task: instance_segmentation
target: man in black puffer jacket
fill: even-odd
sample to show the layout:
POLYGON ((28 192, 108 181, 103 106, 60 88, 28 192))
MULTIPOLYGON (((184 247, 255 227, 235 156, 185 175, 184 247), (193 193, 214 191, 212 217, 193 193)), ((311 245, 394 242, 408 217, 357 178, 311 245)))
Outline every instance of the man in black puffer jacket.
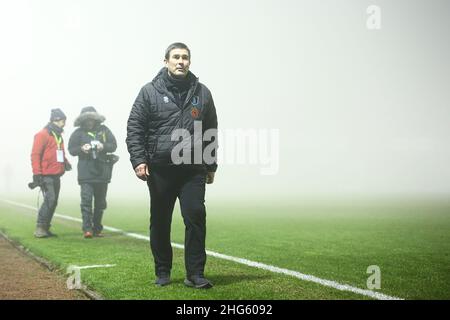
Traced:
POLYGON ((101 124, 106 118, 98 113, 94 107, 86 107, 82 109, 80 116, 75 121, 74 126, 79 128, 74 131, 69 140, 68 151, 73 156, 78 156, 78 180, 81 190, 81 207, 84 237, 89 238, 102 236, 102 221, 103 213, 107 206, 106 197, 108 185, 111 181, 112 167, 114 161, 109 153, 116 151, 117 145, 116 140, 109 128, 101 124), (94 198, 94 209, 92 204, 94 198))
POLYGON ((206 261, 205 242, 206 232, 205 183, 210 184, 214 182, 214 175, 217 168, 216 158, 217 142, 217 118, 215 106, 209 89, 198 81, 193 73, 189 71, 191 54, 188 47, 181 43, 174 43, 167 48, 165 58, 165 66, 152 81, 142 88, 132 108, 128 121, 126 140, 131 162, 137 176, 148 183, 151 201, 150 241, 155 264, 156 284, 162 286, 169 284, 172 265, 172 249, 170 239, 170 230, 173 208, 178 197, 186 229, 185 240, 185 263, 187 275, 185 282, 187 286, 198 288, 209 288, 213 286, 204 276, 204 269, 206 261), (188 139, 183 138, 180 131, 188 135, 188 139), (200 138, 196 133, 201 124, 200 138), (207 156, 203 156, 206 150, 212 151, 207 156), (184 160, 179 162, 178 155, 184 160), (206 130, 211 134, 209 139, 206 130), (182 137, 182 143, 178 140, 182 137))

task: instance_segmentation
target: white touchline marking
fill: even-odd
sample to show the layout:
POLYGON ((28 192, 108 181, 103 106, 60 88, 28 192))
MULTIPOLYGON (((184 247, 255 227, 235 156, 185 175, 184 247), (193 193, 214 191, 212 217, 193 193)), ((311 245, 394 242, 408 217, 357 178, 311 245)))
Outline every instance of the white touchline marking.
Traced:
POLYGON ((80 266, 72 265, 71 267, 82 270, 83 269, 101 268, 107 268, 114 267, 117 265, 115 264, 107 264, 105 265, 96 265, 84 266, 80 266))
MULTIPOLYGON (((245 259, 231 256, 207 250, 206 251, 207 255, 221 259, 235 262, 241 264, 272 272, 286 275, 294 277, 298 279, 315 283, 342 291, 346 291, 365 296, 379 300, 405 300, 398 297, 386 295, 381 293, 365 289, 362 289, 333 281, 319 278, 312 275, 304 274, 299 272, 270 265, 245 259)), ((149 241, 149 237, 144 235, 126 232, 120 229, 104 226, 104 230, 119 233, 132 238, 149 241)), ((38 211, 35 207, 20 203, 4 199, 0 199, 3 202, 35 211, 38 211)), ((82 222, 82 219, 56 213, 54 216, 63 219, 78 222, 82 222)), ((175 243, 172 243, 172 246, 180 249, 184 249, 184 245, 175 243)))
POLYGON ((71 274, 68 278, 66 282, 67 288, 70 290, 78 289, 78 290, 82 289, 87 290, 87 287, 84 285, 82 285, 81 276, 81 270, 87 269, 98 268, 107 268, 114 267, 117 265, 115 264, 108 264, 104 265, 98 265, 82 266, 72 265, 68 266, 67 270, 66 271, 67 274, 71 274))

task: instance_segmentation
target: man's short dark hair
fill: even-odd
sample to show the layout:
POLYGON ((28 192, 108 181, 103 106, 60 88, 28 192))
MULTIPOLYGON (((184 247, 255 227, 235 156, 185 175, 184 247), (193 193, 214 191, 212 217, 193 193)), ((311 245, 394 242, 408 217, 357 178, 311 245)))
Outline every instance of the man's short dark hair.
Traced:
POLYGON ((166 50, 165 54, 165 58, 167 61, 170 57, 170 52, 174 49, 185 49, 188 51, 189 57, 190 58, 191 58, 191 54, 190 50, 186 44, 179 42, 175 42, 177 43, 172 43, 166 50))

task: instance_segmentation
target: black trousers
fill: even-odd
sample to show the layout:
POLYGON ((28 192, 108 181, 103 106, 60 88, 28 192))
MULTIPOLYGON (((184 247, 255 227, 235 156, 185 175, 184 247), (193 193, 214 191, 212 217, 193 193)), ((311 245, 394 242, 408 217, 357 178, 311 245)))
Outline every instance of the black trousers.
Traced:
POLYGON ((185 226, 185 262, 186 272, 188 276, 195 275, 203 275, 206 261, 205 243, 206 231, 205 191, 206 171, 203 169, 199 170, 181 166, 172 166, 168 167, 158 167, 150 168, 150 176, 148 182, 150 197, 150 211, 151 215, 150 222, 150 243, 155 265, 155 272, 157 276, 163 273, 170 273, 172 266, 172 250, 170 234, 173 210, 177 198, 179 199, 181 211, 185 226))
POLYGON ((50 228, 52 219, 57 205, 59 196, 60 188, 60 176, 43 176, 43 183, 44 201, 41 206, 38 212, 37 226, 41 227, 47 230, 50 228))
POLYGON ((81 206, 82 217, 83 223, 82 228, 84 232, 101 232, 103 228, 102 221, 103 213, 107 206, 106 197, 107 193, 108 185, 107 183, 80 183, 81 191, 81 206))

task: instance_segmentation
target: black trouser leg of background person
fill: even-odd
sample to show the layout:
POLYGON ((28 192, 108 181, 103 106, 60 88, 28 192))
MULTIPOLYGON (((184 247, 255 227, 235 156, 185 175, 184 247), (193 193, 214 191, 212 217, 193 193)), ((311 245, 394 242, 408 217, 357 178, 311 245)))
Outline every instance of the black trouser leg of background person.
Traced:
POLYGON ((81 208, 83 224, 83 232, 90 232, 99 233, 103 230, 102 221, 103 213, 107 206, 106 198, 108 185, 107 183, 84 183, 80 185, 81 191, 81 208))
POLYGON ((94 233, 100 233, 103 229, 102 220, 104 211, 107 206, 106 198, 107 194, 108 184, 106 183, 98 183, 100 184, 95 184, 94 189, 94 200, 93 223, 93 229, 94 233))
POLYGON ((205 185, 206 171, 193 170, 180 167, 172 167, 170 168, 154 168, 150 170, 150 176, 148 182, 151 200, 150 239, 151 248, 155 263, 155 272, 158 277, 162 274, 170 273, 172 265, 172 250, 170 238, 170 230, 174 206, 177 196, 179 199, 183 218, 185 225, 185 263, 187 275, 203 275, 206 259, 205 248, 206 226, 206 212, 204 204, 205 198, 205 185))
POLYGON ((44 176, 43 181, 44 201, 39 210, 38 215, 37 222, 37 226, 42 228, 47 231, 49 230, 54 213, 57 205, 60 189, 60 176, 44 176))

